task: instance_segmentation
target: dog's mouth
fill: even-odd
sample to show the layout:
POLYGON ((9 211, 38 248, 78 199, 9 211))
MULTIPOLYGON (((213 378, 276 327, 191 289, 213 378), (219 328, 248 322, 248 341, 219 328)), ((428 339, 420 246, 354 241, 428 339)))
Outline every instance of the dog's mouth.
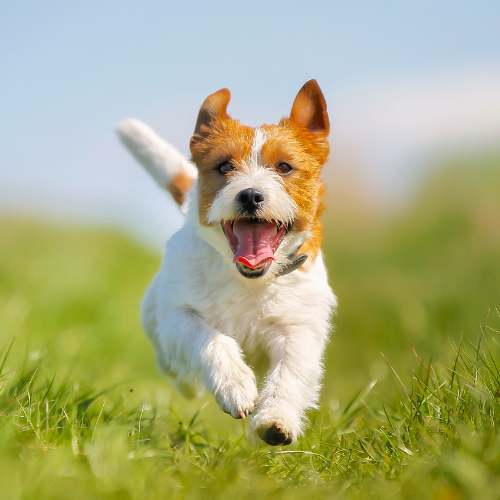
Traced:
POLYGON ((268 270, 275 258, 274 254, 288 231, 289 227, 286 225, 276 221, 269 221, 257 218, 249 218, 245 217, 236 220, 223 222, 222 227, 234 255, 233 263, 235 263, 239 272, 246 278, 258 278, 263 276, 268 270))

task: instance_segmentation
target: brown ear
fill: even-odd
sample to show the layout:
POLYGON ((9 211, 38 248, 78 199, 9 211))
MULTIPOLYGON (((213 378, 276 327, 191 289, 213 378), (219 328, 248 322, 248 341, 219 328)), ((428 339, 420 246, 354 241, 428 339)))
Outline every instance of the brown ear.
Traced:
POLYGON ((231 95, 229 89, 223 88, 208 96, 201 107, 195 129, 193 139, 197 138, 198 139, 207 135, 210 126, 210 122, 217 118, 225 119, 229 118, 226 111, 231 95))
POLYGON ((322 92, 316 80, 313 79, 305 83, 295 98, 289 119, 305 127, 309 131, 320 136, 325 137, 328 135, 330 126, 327 111, 327 106, 322 92))

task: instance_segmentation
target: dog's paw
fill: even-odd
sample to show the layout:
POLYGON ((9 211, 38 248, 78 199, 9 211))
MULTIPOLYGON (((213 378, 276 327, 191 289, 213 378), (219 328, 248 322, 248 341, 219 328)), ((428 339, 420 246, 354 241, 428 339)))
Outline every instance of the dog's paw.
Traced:
POLYGON ((296 441, 296 436, 292 433, 293 432, 281 423, 273 422, 270 426, 260 427, 256 429, 259 437, 268 444, 273 446, 277 446, 288 445, 296 441))
POLYGON ((254 419, 254 428, 260 438, 268 444, 274 446, 278 446, 289 445, 296 441, 298 436, 300 433, 300 421, 293 423, 291 420, 277 414, 273 415, 264 415, 259 412, 254 419))
POLYGON ((258 397, 258 392, 253 371, 246 365, 242 362, 240 366, 236 369, 223 375, 223 379, 214 393, 217 402, 223 411, 229 414, 235 419, 246 418, 253 412, 255 403, 258 397))

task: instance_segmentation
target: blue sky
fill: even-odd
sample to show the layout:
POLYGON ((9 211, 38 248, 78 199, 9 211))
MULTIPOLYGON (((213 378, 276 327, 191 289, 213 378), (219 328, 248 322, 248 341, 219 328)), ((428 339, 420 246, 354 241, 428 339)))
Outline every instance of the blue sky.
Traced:
POLYGON ((131 226, 160 223, 163 197, 120 147, 113 133, 114 123, 130 115, 146 121, 185 153, 201 101, 210 93, 224 86, 232 90, 231 114, 250 124, 274 122, 287 112, 299 87, 310 78, 317 78, 327 97, 333 127, 341 128, 355 101, 370 93, 373 105, 380 99, 373 88, 414 87, 427 78, 437 80, 479 72, 483 83, 500 68, 500 1, 398 1, 224 2, 92 1, 81 2, 30 1, 1 3, 0 13, 0 196, 9 210, 23 208, 80 215, 131 226))

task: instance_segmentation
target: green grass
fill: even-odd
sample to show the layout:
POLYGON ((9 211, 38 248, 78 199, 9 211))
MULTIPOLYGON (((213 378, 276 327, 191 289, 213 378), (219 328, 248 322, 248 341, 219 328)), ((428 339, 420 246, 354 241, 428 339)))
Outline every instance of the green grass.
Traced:
MULTIPOLYGON (((454 365, 446 368, 423 363, 417 355, 419 369, 413 375, 411 385, 406 387, 394 371, 398 391, 389 399, 370 398, 371 384, 357 394, 341 412, 326 407, 313 416, 312 424, 296 445, 285 449, 271 449, 261 443, 247 440, 243 426, 228 439, 204 424, 197 411, 185 421, 177 414, 175 405, 160 400, 137 406, 128 400, 126 391, 117 388, 99 392, 68 377, 60 380, 43 376, 40 361, 29 362, 14 372, 0 371, 1 481, 5 498, 231 498, 274 498, 286 493, 286 498, 352 497, 357 498, 428 498, 432 490, 435 498, 498 498, 500 494, 500 396, 499 345, 495 337, 482 334, 479 349, 466 340, 452 346, 455 356, 454 365)), ((4 368, 8 357, 8 347, 1 360, 4 368)))
POLYGON ((138 303, 160 260, 119 234, 101 230, 52 226, 43 221, 0 218, 0 499, 192 498, 252 498, 500 499, 500 318, 496 310, 500 292, 500 154, 469 160, 455 161, 441 168, 423 185, 414 201, 391 218, 333 196, 327 227, 326 256, 333 285, 339 297, 339 310, 329 347, 321 410, 313 414, 304 436, 292 447, 271 448, 247 436, 245 422, 234 420, 219 411, 210 396, 186 403, 156 371, 152 351, 138 324, 138 303))

